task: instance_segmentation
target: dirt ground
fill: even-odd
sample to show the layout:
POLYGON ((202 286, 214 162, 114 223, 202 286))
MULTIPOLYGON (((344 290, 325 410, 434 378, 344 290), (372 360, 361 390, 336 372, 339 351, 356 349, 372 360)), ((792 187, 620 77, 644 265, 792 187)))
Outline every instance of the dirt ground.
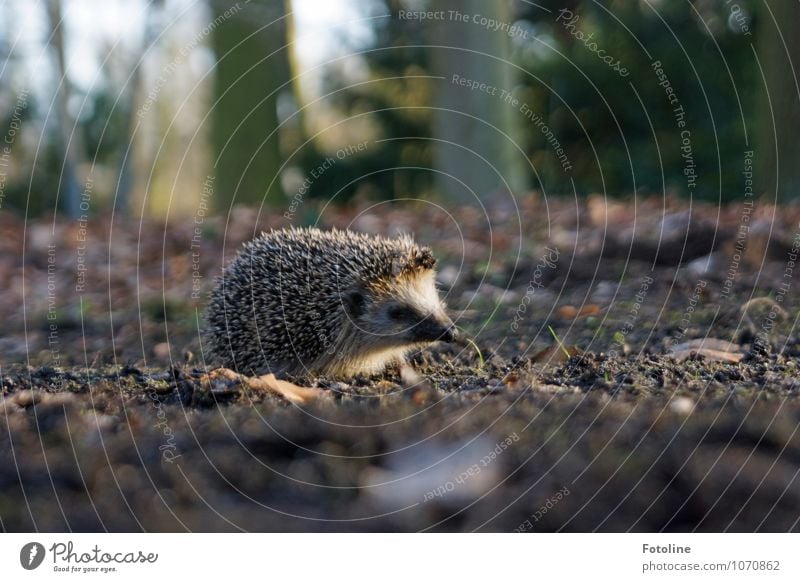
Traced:
POLYGON ((411 232, 437 254, 440 286, 459 326, 476 343, 432 346, 412 356, 418 379, 401 378, 397 370, 375 378, 294 380, 324 390, 324 396, 304 407, 233 381, 201 382, 205 369, 198 334, 206 294, 222 264, 254 233, 286 221, 239 207, 227 216, 164 224, 95 217, 86 224, 0 217, 0 383, 0 528, 9 531, 800 531, 800 403, 797 258, 800 241, 800 206, 687 206, 658 199, 610 202, 595 196, 579 204, 531 195, 478 210, 464 207, 451 216, 402 204, 326 209, 321 224, 382 233, 411 232))

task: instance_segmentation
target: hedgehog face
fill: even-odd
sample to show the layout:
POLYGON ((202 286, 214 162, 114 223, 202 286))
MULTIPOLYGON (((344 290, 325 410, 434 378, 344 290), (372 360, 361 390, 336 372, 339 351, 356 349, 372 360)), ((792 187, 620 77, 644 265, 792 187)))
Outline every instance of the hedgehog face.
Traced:
POLYGON ((438 341, 453 341, 456 336, 456 327, 448 315, 435 287, 433 270, 426 270, 426 272, 402 275, 380 289, 363 295, 358 292, 352 293, 349 299, 351 320, 363 335, 366 344, 379 350, 391 347, 406 347, 438 341))
POLYGON ((380 307, 383 309, 382 319, 393 343, 395 342, 400 345, 426 343, 437 341, 454 341, 456 334, 454 324, 442 309, 437 312, 428 312, 419 310, 418 306, 396 301, 388 301, 380 307))

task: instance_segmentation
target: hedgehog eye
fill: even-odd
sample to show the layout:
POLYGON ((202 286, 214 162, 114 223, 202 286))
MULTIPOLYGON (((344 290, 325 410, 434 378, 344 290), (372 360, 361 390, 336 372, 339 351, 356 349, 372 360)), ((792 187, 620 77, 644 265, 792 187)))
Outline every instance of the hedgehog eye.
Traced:
POLYGON ((413 313, 411 309, 405 306, 399 305, 394 305, 388 308, 387 314, 389 318, 394 321, 405 321, 413 319, 413 313))
POLYGON ((353 291, 343 296, 343 301, 345 308, 350 316, 350 317, 355 318, 359 317, 362 314, 365 301, 364 297, 359 291, 353 291))

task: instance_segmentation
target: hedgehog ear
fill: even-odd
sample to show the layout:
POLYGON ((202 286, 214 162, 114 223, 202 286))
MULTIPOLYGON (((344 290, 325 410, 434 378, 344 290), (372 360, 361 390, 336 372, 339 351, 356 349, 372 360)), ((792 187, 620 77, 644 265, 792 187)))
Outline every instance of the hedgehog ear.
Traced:
POLYGON ((427 269, 431 269, 436 265, 436 260, 434 256, 430 247, 422 247, 419 252, 416 258, 416 263, 420 268, 427 269))
POLYGON ((392 276, 398 277, 405 273, 409 274, 416 271, 432 269, 436 265, 436 260, 433 256, 432 251, 429 247, 422 247, 411 251, 410 255, 395 254, 391 259, 390 266, 390 272, 392 276))
POLYGON ((395 254, 391 257, 390 264, 390 275, 395 278, 400 276, 408 266, 408 262, 407 258, 399 254, 395 254))
POLYGON ((356 289, 345 293, 342 296, 342 302, 346 312, 351 319, 357 319, 363 313, 365 301, 364 295, 360 289, 356 289))

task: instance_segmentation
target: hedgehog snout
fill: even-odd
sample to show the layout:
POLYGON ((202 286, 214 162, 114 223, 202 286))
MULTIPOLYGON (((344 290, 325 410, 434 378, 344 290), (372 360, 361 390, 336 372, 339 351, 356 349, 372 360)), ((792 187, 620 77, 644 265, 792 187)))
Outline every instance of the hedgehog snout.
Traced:
POLYGON ((449 327, 446 328, 445 331, 439 339, 441 341, 450 342, 454 342, 459 340, 459 333, 457 328, 451 320, 449 327))
POLYGON ((441 315, 437 317, 430 316, 418 324, 413 330, 416 341, 439 341, 452 342, 456 340, 458 336, 458 331, 455 325, 449 317, 445 315, 441 315))

